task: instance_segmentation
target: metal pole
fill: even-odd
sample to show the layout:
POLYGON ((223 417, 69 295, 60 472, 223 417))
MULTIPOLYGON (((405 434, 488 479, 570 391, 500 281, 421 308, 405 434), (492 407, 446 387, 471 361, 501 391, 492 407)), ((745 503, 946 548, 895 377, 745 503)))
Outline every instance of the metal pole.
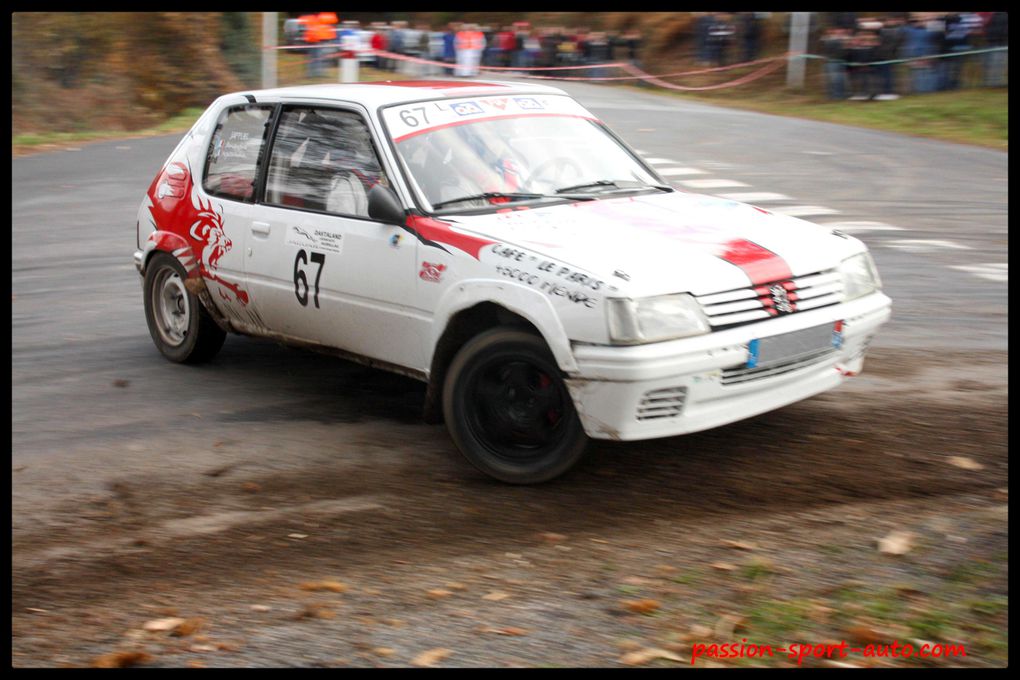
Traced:
POLYGON ((276 12, 263 12, 262 41, 262 88, 275 88, 277 84, 277 39, 278 25, 276 12))
MULTIPOLYGON (((791 19, 789 52, 793 54, 807 54, 808 35, 810 12, 791 12, 791 19)), ((795 56, 788 59, 787 87, 801 89, 804 85, 806 60, 802 57, 795 56)))

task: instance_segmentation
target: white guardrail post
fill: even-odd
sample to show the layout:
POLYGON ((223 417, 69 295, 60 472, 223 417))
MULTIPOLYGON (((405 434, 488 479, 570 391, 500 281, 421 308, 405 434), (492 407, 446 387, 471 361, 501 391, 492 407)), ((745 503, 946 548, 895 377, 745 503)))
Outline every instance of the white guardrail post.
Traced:
POLYGON ((263 12, 262 41, 262 89, 274 88, 277 86, 277 30, 277 12, 263 12))

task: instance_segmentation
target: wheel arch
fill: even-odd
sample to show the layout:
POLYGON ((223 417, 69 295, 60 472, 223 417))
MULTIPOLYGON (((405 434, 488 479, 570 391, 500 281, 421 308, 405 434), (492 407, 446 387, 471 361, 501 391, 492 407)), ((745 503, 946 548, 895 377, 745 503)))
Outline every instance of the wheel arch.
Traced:
POLYGON ((446 294, 439 306, 430 345, 429 379, 424 409, 425 422, 437 423, 442 421, 442 391, 447 369, 461 347, 473 337, 489 329, 502 326, 519 328, 542 338, 562 371, 567 373, 576 371, 576 365, 567 336, 548 298, 532 290, 514 284, 487 282, 471 285, 463 281, 446 294))

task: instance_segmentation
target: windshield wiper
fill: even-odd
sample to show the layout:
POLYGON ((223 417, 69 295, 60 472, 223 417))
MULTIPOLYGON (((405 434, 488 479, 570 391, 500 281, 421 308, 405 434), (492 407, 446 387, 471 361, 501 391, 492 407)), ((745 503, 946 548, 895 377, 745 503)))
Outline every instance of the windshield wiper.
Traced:
POLYGON ((533 193, 505 192, 486 192, 477 194, 468 195, 431 204, 433 208, 437 209, 447 205, 472 200, 476 200, 498 198, 503 198, 516 200, 542 198, 547 196, 544 194, 533 193))
POLYGON ((560 194, 587 188, 600 187, 604 186, 609 187, 617 187, 616 182, 609 180, 596 180, 596 181, 573 185, 561 188, 555 190, 555 193, 560 194))
POLYGON ((555 193, 562 194, 587 188, 604 187, 609 187, 621 191, 628 191, 648 189, 655 189, 669 192, 674 190, 671 187, 653 184, 637 183, 633 186, 620 186, 617 181, 609 180, 596 180, 596 181, 564 187, 556 190, 555 193))

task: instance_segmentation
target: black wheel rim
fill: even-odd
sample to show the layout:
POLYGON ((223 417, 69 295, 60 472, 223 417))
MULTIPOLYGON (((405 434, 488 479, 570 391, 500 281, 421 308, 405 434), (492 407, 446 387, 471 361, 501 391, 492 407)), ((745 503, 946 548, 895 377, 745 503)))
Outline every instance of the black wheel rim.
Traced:
POLYGON ((569 396, 560 380, 556 379, 549 368, 515 356, 493 358, 477 367, 471 374, 464 394, 467 422, 474 436, 488 452, 505 461, 519 464, 537 461, 557 447, 563 439, 568 425, 569 396))

